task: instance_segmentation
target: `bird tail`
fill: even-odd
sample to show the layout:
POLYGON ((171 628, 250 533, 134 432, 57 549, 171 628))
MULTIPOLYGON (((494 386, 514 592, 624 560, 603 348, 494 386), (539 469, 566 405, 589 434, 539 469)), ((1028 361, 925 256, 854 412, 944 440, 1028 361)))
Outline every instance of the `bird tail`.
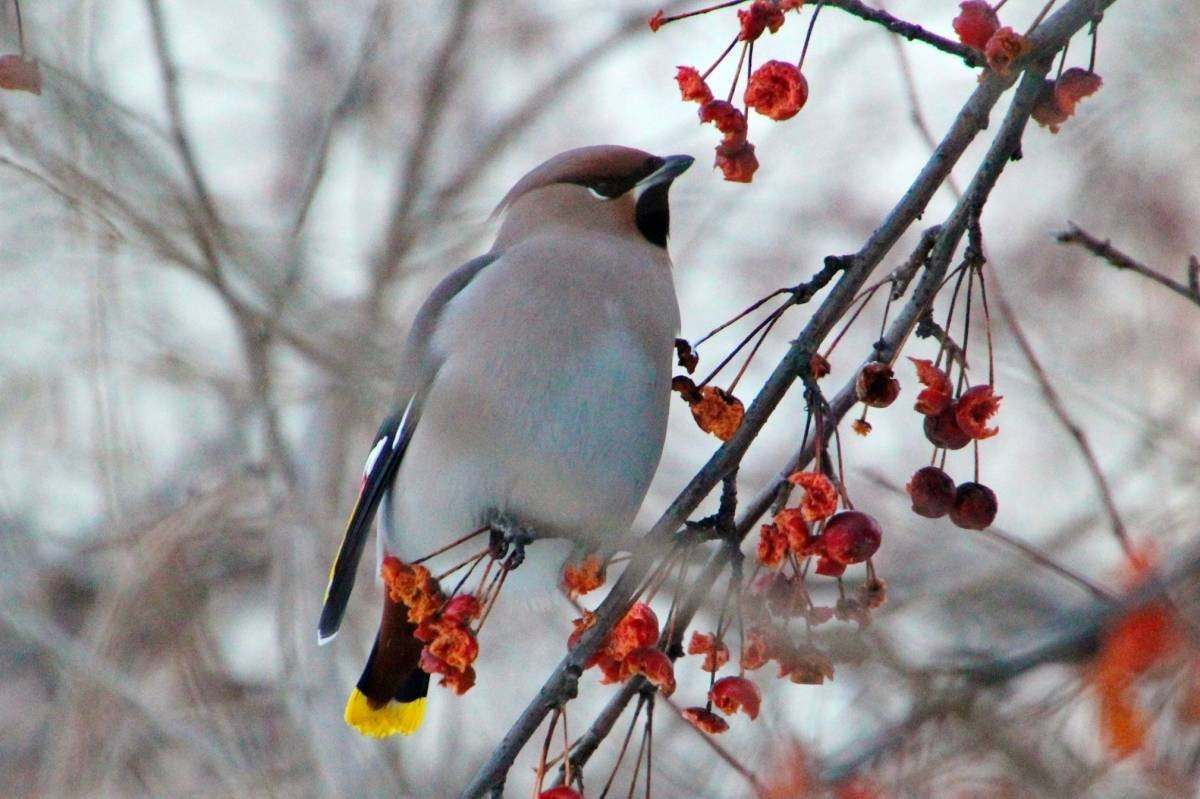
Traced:
POLYGON ((365 736, 381 738, 397 734, 410 735, 418 729, 425 715, 429 682, 429 675, 418 667, 422 644, 413 635, 416 626, 407 620, 407 609, 387 596, 379 631, 363 672, 345 707, 344 718, 346 723, 365 736))

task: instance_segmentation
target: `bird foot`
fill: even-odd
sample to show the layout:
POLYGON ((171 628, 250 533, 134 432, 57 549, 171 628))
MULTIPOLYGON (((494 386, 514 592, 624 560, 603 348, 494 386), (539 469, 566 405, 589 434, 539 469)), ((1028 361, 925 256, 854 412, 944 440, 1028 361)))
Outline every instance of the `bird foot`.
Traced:
POLYGON ((507 557, 502 567, 509 571, 520 566, 525 558, 525 547, 537 537, 531 530, 505 514, 494 513, 488 522, 490 529, 490 544, 492 557, 498 560, 507 557))

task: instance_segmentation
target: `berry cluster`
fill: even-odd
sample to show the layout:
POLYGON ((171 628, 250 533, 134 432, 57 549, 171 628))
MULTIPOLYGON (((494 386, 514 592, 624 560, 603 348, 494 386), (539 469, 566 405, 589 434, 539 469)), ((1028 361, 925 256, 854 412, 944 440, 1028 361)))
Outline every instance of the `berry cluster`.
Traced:
MULTIPOLYGON (((712 124, 723 137, 716 147, 715 168, 720 168, 726 181, 750 182, 759 166, 754 146, 748 139, 748 111, 751 107, 759 114, 775 121, 787 120, 796 115, 808 100, 808 82, 801 70, 811 31, 811 25, 797 64, 780 60, 770 60, 753 69, 753 44, 766 33, 774 34, 780 30, 786 20, 785 12, 792 10, 799 12, 804 0, 753 0, 748 7, 737 10, 738 31, 733 40, 710 67, 702 73, 692 66, 678 66, 676 77, 683 101, 700 103, 698 115, 701 124, 712 124), (708 78, 740 42, 742 46, 736 69, 725 99, 717 99, 707 82, 708 78), (740 110, 733 103, 744 64, 747 81, 740 110)), ((695 11, 668 17, 660 10, 648 21, 652 30, 657 31, 663 24, 729 7, 728 1, 695 11)))

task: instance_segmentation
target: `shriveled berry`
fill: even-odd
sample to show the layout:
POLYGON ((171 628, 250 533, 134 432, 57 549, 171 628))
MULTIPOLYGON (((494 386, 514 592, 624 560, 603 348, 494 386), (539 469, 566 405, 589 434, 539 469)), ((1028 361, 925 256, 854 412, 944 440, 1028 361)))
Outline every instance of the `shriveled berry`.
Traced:
POLYGON ((965 482, 957 487, 954 503, 949 512, 951 520, 955 525, 967 529, 982 530, 988 527, 994 520, 998 510, 998 504, 995 493, 989 488, 977 482, 965 482))
POLYGON ((961 13, 953 20, 952 25, 961 42, 982 52, 991 36, 1000 28, 999 19, 994 9, 984 0, 967 0, 960 4, 961 13))
POLYGON ((834 562, 847 565, 863 562, 872 556, 880 547, 882 532, 877 520, 867 514, 859 511, 843 511, 830 518, 825 527, 821 537, 824 545, 825 555, 834 562))
POLYGON ((871 407, 882 408, 888 407, 898 396, 900 392, 900 383, 894 376, 891 366, 882 362, 873 362, 865 365, 860 371, 855 384, 857 398, 866 405, 871 407))
POLYGON ((840 577, 845 573, 846 565, 827 557, 820 557, 817 562, 816 569, 816 573, 820 575, 834 577, 840 577))
POLYGON ((938 518, 947 514, 954 503, 956 492, 955 484, 952 478, 940 468, 928 466, 916 471, 905 487, 911 499, 913 513, 928 518, 938 518))
POLYGON ((957 420, 954 407, 952 406, 934 416, 926 416, 924 422, 924 431, 928 440, 936 446, 952 450, 957 450, 963 448, 971 441, 971 437, 961 429, 957 420))

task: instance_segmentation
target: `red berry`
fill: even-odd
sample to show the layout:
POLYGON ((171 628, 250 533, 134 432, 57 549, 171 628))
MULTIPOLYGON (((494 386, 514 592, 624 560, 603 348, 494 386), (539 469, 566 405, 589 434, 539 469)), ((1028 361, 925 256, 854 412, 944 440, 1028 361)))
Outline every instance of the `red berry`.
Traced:
POLYGON ((983 530, 992 523, 997 513, 998 505, 995 493, 990 488, 975 482, 966 482, 957 487, 953 506, 949 510, 950 519, 955 525, 966 529, 983 530))
POLYGON ((872 556, 879 548, 882 536, 881 528, 873 517, 858 511, 843 511, 830 518, 825 527, 822 536, 826 556, 837 563, 846 565, 863 562, 872 556))
POLYGON ((916 471, 906 486, 906 490, 911 499, 913 513, 928 518, 938 518, 947 514, 954 503, 956 492, 954 480, 940 468, 928 466, 916 471))
POLYGON ((817 562, 816 573, 820 575, 834 577, 840 577, 845 573, 846 565, 833 560, 827 557, 820 557, 817 562))
POLYGON ((858 375, 855 386, 857 398, 867 406, 879 408, 885 408, 894 402, 900 392, 900 383, 894 376, 892 368, 888 364, 881 362, 872 362, 863 366, 858 375))
POLYGON ((961 429, 956 417, 955 408, 951 406, 935 416, 926 416, 924 422, 924 431, 928 440, 936 446, 952 450, 957 450, 966 446, 971 440, 970 436, 961 429))
POLYGON ((967 0, 960 4, 961 13, 953 20, 952 25, 961 42, 980 51, 984 49, 988 41, 1000 26, 998 15, 985 0, 967 0))

